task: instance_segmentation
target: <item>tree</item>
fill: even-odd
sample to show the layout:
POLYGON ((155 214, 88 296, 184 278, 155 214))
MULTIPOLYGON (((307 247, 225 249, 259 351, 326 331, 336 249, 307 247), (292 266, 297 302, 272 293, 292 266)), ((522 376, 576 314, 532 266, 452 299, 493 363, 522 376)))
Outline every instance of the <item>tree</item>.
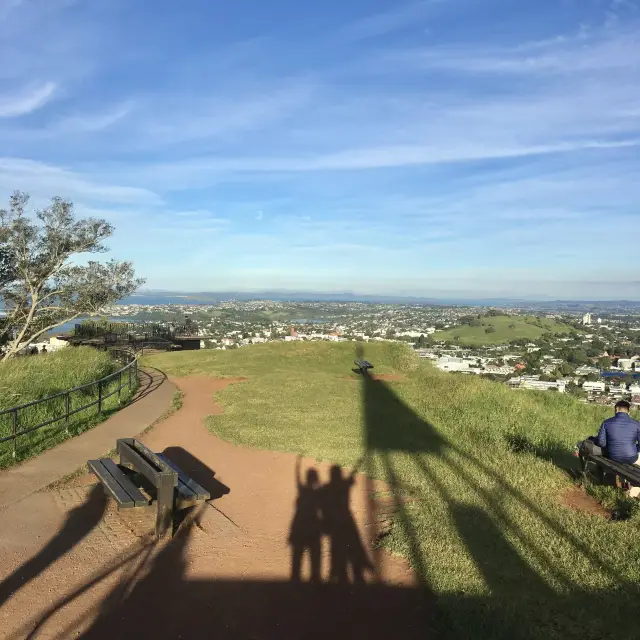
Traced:
POLYGON ((105 263, 90 261, 83 265, 78 263, 78 254, 106 252, 103 241, 113 234, 113 227, 104 220, 91 218, 79 219, 75 217, 72 204, 60 198, 53 198, 50 205, 29 217, 26 212, 29 196, 16 191, 10 199, 9 209, 0 209, 0 250, 3 278, 0 282, 0 295, 8 312, 0 328, 0 344, 5 343, 2 360, 8 359, 44 333, 80 316, 96 314, 106 305, 116 302, 134 292, 145 281, 136 277, 131 263, 112 260, 105 263))
POLYGON ((490 326, 485 329, 485 333, 488 334, 496 333, 496 329, 492 326, 490 326))
POLYGON ((606 371, 610 370, 612 362, 610 357, 601 357, 598 361, 598 365, 600 369, 606 371))

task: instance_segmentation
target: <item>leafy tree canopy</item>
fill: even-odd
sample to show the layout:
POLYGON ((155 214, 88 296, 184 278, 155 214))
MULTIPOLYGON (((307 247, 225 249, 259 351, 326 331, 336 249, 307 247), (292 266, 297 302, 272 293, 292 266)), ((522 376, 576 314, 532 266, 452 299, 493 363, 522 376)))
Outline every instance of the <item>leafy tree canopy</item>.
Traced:
POLYGON ((0 326, 0 345, 4 345, 2 360, 12 357, 21 349, 48 331, 80 316, 98 314, 104 306, 116 302, 134 292, 145 281, 136 277, 131 263, 112 260, 105 263, 90 261, 80 265, 78 258, 81 254, 103 253, 108 251, 102 242, 113 234, 113 227, 104 220, 91 218, 80 219, 75 216, 72 203, 61 198, 53 198, 50 205, 29 215, 26 210, 29 198, 26 193, 16 192, 10 197, 9 209, 0 209, 0 296, 8 313, 0 326))

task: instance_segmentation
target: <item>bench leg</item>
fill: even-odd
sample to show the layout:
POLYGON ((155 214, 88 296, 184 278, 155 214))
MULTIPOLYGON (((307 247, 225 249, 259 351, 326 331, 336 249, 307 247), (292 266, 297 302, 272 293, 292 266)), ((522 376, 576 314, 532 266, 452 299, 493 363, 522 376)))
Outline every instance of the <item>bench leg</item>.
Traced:
POLYGON ((172 527, 173 523, 174 493, 173 476, 160 476, 159 481, 159 485, 157 488, 157 508, 156 527, 155 532, 157 541, 163 538, 172 527))

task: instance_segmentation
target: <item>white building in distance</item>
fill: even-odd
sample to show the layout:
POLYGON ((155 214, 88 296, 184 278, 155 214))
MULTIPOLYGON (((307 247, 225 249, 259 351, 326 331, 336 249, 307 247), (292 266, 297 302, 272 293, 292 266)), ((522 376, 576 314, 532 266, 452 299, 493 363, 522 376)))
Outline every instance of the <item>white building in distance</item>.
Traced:
POLYGON ((604 393, 606 385, 603 381, 599 381, 593 382, 587 381, 582 385, 583 390, 590 393, 599 392, 604 393))

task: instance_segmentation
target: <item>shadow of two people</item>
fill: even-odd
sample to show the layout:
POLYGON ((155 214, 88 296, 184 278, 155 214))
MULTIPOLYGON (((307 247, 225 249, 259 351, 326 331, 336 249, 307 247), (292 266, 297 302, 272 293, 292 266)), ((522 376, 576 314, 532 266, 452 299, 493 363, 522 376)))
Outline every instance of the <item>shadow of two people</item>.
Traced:
POLYGON ((309 468, 306 473, 306 480, 302 481, 300 469, 300 456, 296 462, 295 480, 298 492, 294 516, 291 523, 288 540, 291 547, 291 580, 298 582, 302 579, 302 561, 305 554, 309 554, 310 568, 310 582, 321 583, 322 540, 326 537, 329 543, 329 582, 338 584, 363 583, 366 571, 373 571, 374 567, 369 558, 350 508, 351 490, 354 484, 357 467, 351 473, 344 475, 340 466, 334 464, 330 470, 330 479, 325 485, 321 484, 317 468, 309 468))

